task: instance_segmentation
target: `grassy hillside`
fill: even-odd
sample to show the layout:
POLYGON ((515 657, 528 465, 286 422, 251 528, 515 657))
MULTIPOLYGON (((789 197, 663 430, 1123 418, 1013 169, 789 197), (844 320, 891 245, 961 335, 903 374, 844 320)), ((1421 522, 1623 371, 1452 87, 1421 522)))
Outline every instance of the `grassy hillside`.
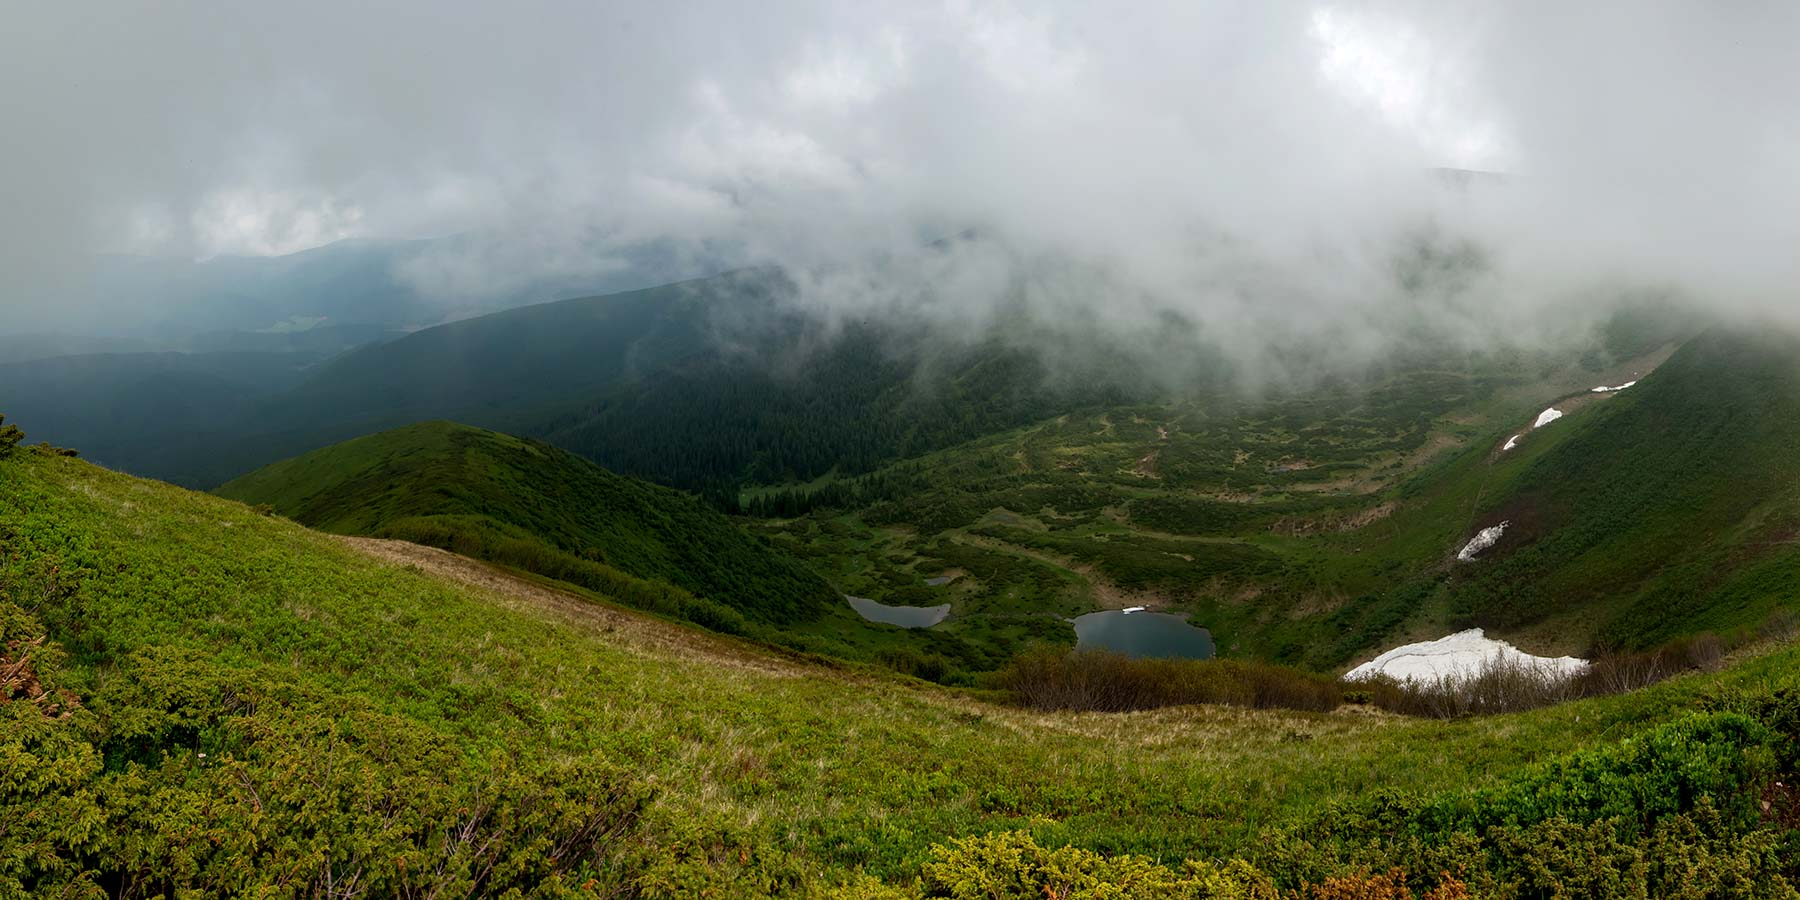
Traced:
POLYGON ((1363 714, 1302 714, 1194 707, 1124 715, 1027 713, 928 685, 802 663, 594 602, 549 601, 495 578, 471 587, 363 556, 340 540, 225 500, 126 477, 75 460, 22 451, 0 462, 0 630, 8 678, 0 713, 0 891, 69 896, 343 892, 643 896, 1039 897, 1081 886, 1133 896, 1272 896, 1311 883, 1320 896, 1410 896, 1347 892, 1398 866, 1418 891, 1467 883, 1480 896, 1792 896, 1800 810, 1790 786, 1800 774, 1800 656, 1790 647, 1645 691, 1508 717, 1437 722, 1363 714))
POLYGON ((868 476, 751 491, 744 502, 768 517, 764 532, 857 595, 892 602, 953 604, 944 633, 1014 647, 1023 639, 996 630, 1030 618, 1141 604, 1184 612, 1213 631, 1222 652, 1331 670, 1390 646, 1477 624, 1551 656, 1648 647, 1686 635, 1754 626, 1779 604, 1793 602, 1800 577, 1800 465, 1790 449, 1800 445, 1800 347, 1783 338, 1714 331, 1681 346, 1627 342, 1607 359, 1559 362, 1487 360, 1397 371, 1367 382, 1254 402, 1222 397, 1085 410, 908 460, 868 476), (1510 521, 1502 542, 1474 563, 1458 563, 1454 554, 1477 530, 1510 521), (1569 415, 1539 431, 1529 429, 1538 412, 1555 404, 1569 415), (1640 378, 1629 391, 1596 395, 1587 389, 1640 378), (942 572, 957 576, 948 587, 925 583, 942 572))
POLYGON ((686 494, 611 473, 579 457, 548 445, 449 422, 430 422, 369 435, 264 467, 218 488, 220 495, 252 504, 265 504, 296 521, 334 533, 405 538, 583 583, 604 568, 674 585, 768 625, 804 622, 841 603, 825 581, 743 532, 728 519, 686 494))
POLYGON ((867 478, 748 495, 749 506, 779 516, 762 526, 776 540, 830 575, 849 592, 893 603, 951 602, 952 618, 939 629, 976 637, 1033 617, 1139 605, 1186 612, 1213 631, 1222 653, 1288 661, 1322 669, 1337 667, 1398 629, 1422 598, 1400 591, 1417 580, 1430 592, 1446 551, 1461 533, 1479 483, 1460 474, 1484 455, 1489 433, 1533 409, 1512 395, 1540 389, 1487 371, 1409 371, 1312 395, 1252 401, 1223 397, 1109 408, 1067 415, 898 464, 867 478), (1406 486, 1422 479, 1447 485, 1443 496, 1402 497, 1406 486), (824 508, 798 518, 784 511, 796 496, 824 508), (950 585, 932 589, 924 579, 947 572, 958 576, 950 585))
POLYGON ((1775 602, 1800 596, 1800 383, 1800 343, 1784 335, 1710 332, 1685 346, 1642 384, 1608 401, 1568 436, 1510 480, 1489 489, 1475 527, 1509 520, 1509 530, 1490 561, 1469 568, 1455 595, 1459 613, 1479 624, 1509 626, 1560 618, 1580 609, 1604 642, 1639 647, 1696 629, 1729 627, 1760 618, 1775 602))

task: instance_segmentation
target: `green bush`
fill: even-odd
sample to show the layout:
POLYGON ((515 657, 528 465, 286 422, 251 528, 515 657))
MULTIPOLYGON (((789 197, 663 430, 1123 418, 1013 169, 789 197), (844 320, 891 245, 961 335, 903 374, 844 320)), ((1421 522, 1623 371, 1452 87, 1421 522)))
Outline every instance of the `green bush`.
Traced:
POLYGON ((1128 855, 1109 857, 1077 847, 1043 848, 1024 832, 1007 832, 959 839, 933 848, 931 860, 922 868, 928 896, 970 900, 1034 900, 1050 897, 1078 900, 1110 900, 1114 898, 1189 898, 1203 900, 1274 900, 1278 895, 1272 882, 1245 862, 1233 861, 1221 864, 1189 860, 1177 871, 1142 856, 1128 855))
MULTIPOLYGON (((583 883, 610 877, 631 853, 638 821, 652 794, 627 773, 597 756, 545 760, 524 752, 467 748, 458 739, 374 710, 360 698, 298 687, 259 670, 227 667, 205 654, 148 649, 125 658, 88 706, 49 713, 41 703, 0 702, 0 858, 0 895, 99 897, 294 895, 575 895, 583 883)), ((13 604, 0 604, 6 640, 37 631, 13 604)))
POLYGON ((0 415, 0 458, 10 454, 23 439, 24 435, 17 425, 4 425, 4 415, 0 415))
POLYGON ((1282 883, 1317 881, 1351 867, 1456 872, 1483 896, 1562 897, 1794 897, 1792 881, 1800 875, 1795 826, 1762 806, 1771 789, 1795 777, 1782 750, 1794 741, 1785 729, 1785 705, 1746 699, 1726 703, 1760 710, 1767 718, 1740 712, 1696 712, 1622 742, 1546 763, 1492 788, 1426 797, 1390 790, 1327 807, 1306 824, 1269 834, 1250 859, 1282 883))

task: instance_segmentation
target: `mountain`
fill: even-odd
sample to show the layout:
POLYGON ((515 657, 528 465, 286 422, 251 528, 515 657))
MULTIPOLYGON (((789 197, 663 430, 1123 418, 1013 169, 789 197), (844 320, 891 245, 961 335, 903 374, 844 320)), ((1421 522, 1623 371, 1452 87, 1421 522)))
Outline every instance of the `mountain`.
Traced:
MULTIPOLYGON (((320 326, 303 331, 249 335, 237 331, 193 338, 204 346, 245 346, 296 351, 256 357, 257 364, 294 373, 277 385, 260 378, 228 376, 235 389, 202 395, 218 402, 192 403, 178 394, 158 395, 140 390, 146 369, 117 354, 105 365, 40 360, 16 371, 22 380, 0 385, 0 402, 34 433, 61 444, 84 447, 98 440, 105 445, 105 462, 134 472, 194 486, 213 486, 269 462, 373 431, 436 418, 451 418, 516 430, 542 407, 563 408, 634 372, 695 351, 703 344, 709 304, 742 298, 753 303, 762 282, 751 274, 610 296, 541 304, 417 331, 392 341, 371 340, 332 359, 313 352, 311 332, 379 338, 387 332, 349 326, 320 326), (135 392, 136 420, 179 422, 177 428, 142 427, 129 420, 99 434, 74 423, 111 417, 105 397, 135 392)), ((204 354, 159 357, 158 366, 218 371, 217 361, 252 357, 204 354)))
MULTIPOLYGON (((278 391, 244 388, 198 417, 174 398, 177 429, 117 430, 105 436, 108 464, 193 486, 212 486, 271 461, 386 428, 442 417, 545 439, 618 470, 706 493, 726 506, 742 484, 867 471, 879 465, 1087 405, 1141 395, 1145 390, 1098 353, 1086 367, 1050 363, 1045 350, 992 337, 947 342, 925 328, 861 323, 835 328, 794 306, 795 286, 777 270, 755 269, 630 292, 531 305, 423 329, 389 341, 384 331, 325 325, 307 331, 220 335, 202 340, 207 346, 318 349, 331 334, 364 336, 368 342, 328 359, 296 355, 290 361, 316 363, 278 391)), ((85 385, 55 381, 67 368, 51 366, 34 376, 33 397, 83 417, 96 402, 85 385)), ((93 432, 65 428, 67 416, 41 418, 33 429, 53 441, 81 447, 93 432)), ((163 417, 155 398, 143 397, 140 418, 163 417)), ((137 374, 121 368, 112 387, 124 391, 137 374)), ((0 403, 18 403, 1 387, 0 403)))
POLYGON ((793 306, 796 288, 779 270, 755 269, 633 292, 539 304, 432 328, 335 359, 270 407, 285 430, 314 421, 338 433, 441 417, 538 436, 620 471, 688 488, 730 495, 739 483, 815 477, 838 468, 853 472, 1061 412, 1073 405, 1125 395, 1118 378, 1068 379, 1056 386, 1038 353, 992 341, 945 347, 924 329, 852 323, 835 330, 793 306))
POLYGON ((74 334, 45 333, 0 334, 0 364, 11 364, 55 357, 147 352, 163 348, 155 346, 153 342, 140 338, 113 338, 74 334))
POLYGON ((1800 575, 1800 403, 1800 342, 1779 330, 1752 332, 1720 329, 1691 341, 1640 383, 1610 398, 1516 476, 1487 490, 1473 528, 1510 523, 1494 553, 1456 586, 1457 607, 1469 623, 1501 627, 1578 619, 1607 645, 1639 647, 1703 629, 1724 629, 1756 622, 1800 575))
POLYGON ((608 568, 650 581, 665 582, 766 626, 805 622, 842 603, 822 579, 744 533, 732 522, 688 495, 612 473, 550 445, 449 422, 433 421, 358 438, 264 467, 217 488, 218 495, 252 504, 267 504, 276 512, 327 532, 407 539, 505 563, 557 578, 600 586, 608 568))
POLYGON ((531 411, 588 394, 704 348, 713 309, 729 306, 754 316, 768 311, 774 294, 786 284, 770 272, 750 271, 618 294, 537 304, 421 330, 402 339, 350 353, 323 367, 281 402, 281 416, 306 421, 322 419, 396 423, 440 416, 491 422, 529 418, 531 411))
POLYGON ((0 781, 0 895, 68 897, 281 894, 601 896, 1041 897, 1045 896, 1258 897, 1794 896, 1800 848, 1800 650, 1789 640, 1745 647, 1715 671, 1696 672, 1640 691, 1503 716, 1450 719, 1192 705, 1123 715, 1019 708, 997 692, 954 690, 715 635, 425 548, 337 538, 223 499, 107 471, 84 461, 21 449, 0 459, 0 781))
POLYGON ((141 474, 174 477, 200 464, 217 445, 214 436, 227 423, 242 421, 260 410, 264 401, 299 383, 322 356, 310 353, 215 352, 211 353, 147 352, 66 356, 0 364, 0 409, 32 434, 60 445, 75 447, 97 461, 141 474))
POLYGON ((1262 399, 1217 396, 1082 409, 878 468, 868 475, 752 489, 744 503, 765 519, 756 527, 853 594, 888 603, 952 605, 954 613, 935 630, 1004 652, 1021 644, 998 627, 1027 618, 1141 605, 1183 614, 1210 630, 1222 654, 1336 671, 1388 648, 1477 626, 1547 657, 1644 650, 1707 632, 1732 634, 1780 613, 1800 575, 1800 459, 1800 344, 1779 334, 1718 329, 1693 337, 1652 330, 1599 354, 1574 352, 1561 359, 1492 359, 1399 368, 1364 380, 1262 399), (1458 553, 1481 531, 1507 524, 1496 544, 1465 561, 1458 553), (1540 428, 1530 426, 1550 406, 1568 414, 1540 428))
POLYGON ((469 233, 417 240, 349 239, 284 255, 253 256, 225 255, 199 259, 113 255, 95 259, 92 281, 81 296, 60 297, 29 311, 34 321, 0 325, 155 341, 164 349, 180 349, 193 335, 226 331, 266 332, 299 322, 323 321, 338 326, 373 326, 393 330, 410 330, 450 320, 560 297, 610 293, 688 278, 725 267, 718 253, 678 249, 667 242, 650 241, 602 250, 564 253, 550 265, 538 265, 529 242, 512 235, 469 233), (501 278, 500 274, 523 271, 533 275, 501 278))
POLYGON ((618 383, 592 399, 535 422, 532 432, 609 466, 663 482, 695 488, 806 481, 830 474, 858 475, 890 463, 1084 407, 1113 403, 1152 392, 1117 373, 1093 372, 1083 379, 1054 371, 1043 352, 990 339, 945 347, 928 332, 855 323, 828 337, 812 334, 802 326, 752 355, 701 353, 644 377, 618 383))

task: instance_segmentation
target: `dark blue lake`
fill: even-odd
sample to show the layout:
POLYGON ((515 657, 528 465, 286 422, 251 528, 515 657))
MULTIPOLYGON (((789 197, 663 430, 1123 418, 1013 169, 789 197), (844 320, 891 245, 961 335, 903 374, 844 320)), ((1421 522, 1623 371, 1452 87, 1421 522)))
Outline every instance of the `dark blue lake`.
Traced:
POLYGON ((1215 655, 1214 641, 1208 630, 1192 625, 1183 616, 1143 611, 1127 613, 1116 609, 1082 615, 1074 620, 1079 650, 1106 649, 1136 657, 1207 659, 1215 655))

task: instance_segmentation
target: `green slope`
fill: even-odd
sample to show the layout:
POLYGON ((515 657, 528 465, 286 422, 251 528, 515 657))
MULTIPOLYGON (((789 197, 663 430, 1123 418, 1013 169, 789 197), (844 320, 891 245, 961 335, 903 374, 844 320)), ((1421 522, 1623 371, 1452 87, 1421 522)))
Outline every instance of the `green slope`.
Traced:
POLYGON ((78 897, 324 895, 351 883, 366 895, 701 896, 1044 897, 1083 880, 1099 896, 1259 896, 1400 865, 1421 893, 1448 871, 1486 896, 1790 896, 1800 844, 1791 783, 1800 773, 1796 651, 1790 646, 1711 675, 1678 678, 1646 691, 1513 716, 1445 722, 1197 707, 1118 716, 1024 713, 963 693, 773 657, 727 639, 597 606, 548 605, 365 558, 332 538, 215 497, 118 475, 83 462, 23 451, 0 461, 0 646, 8 671, 0 728, 0 893, 78 897))
POLYGON ((1252 402, 1223 397, 1082 411, 905 461, 870 476, 750 492, 750 508, 775 518, 758 526, 852 593, 893 603, 951 602, 953 615, 938 631, 1011 647, 1027 639, 994 634, 998 624, 1137 604, 1171 608, 1212 629, 1222 652, 1332 670, 1395 645, 1481 625, 1535 653, 1584 655, 1611 648, 1641 649, 1692 634, 1756 626, 1774 609, 1800 601, 1800 394, 1800 345, 1788 338, 1718 330, 1673 347, 1657 332, 1599 360, 1490 359, 1400 369, 1369 381, 1252 402), (1480 527, 1511 521, 1501 543, 1474 563, 1455 563, 1455 553, 1480 527), (1499 448, 1544 408, 1568 398, 1570 413, 1503 453, 1499 448), (1597 398, 1586 389, 1656 367, 1630 390, 1597 398), (960 574, 951 586, 931 589, 923 580, 946 570, 960 574))
POLYGON ((581 458, 545 444, 449 422, 428 422, 365 436, 264 467, 218 488, 220 496, 263 505, 304 524, 335 533, 403 538, 498 560, 560 578, 601 566, 677 586, 768 625, 809 621, 839 601, 825 581, 740 530, 729 520, 688 495, 609 472, 581 458))
POLYGON ((1513 477, 1489 487, 1475 529, 1504 520, 1513 523, 1489 560, 1457 569, 1456 609, 1472 623, 1506 627, 1554 620, 1583 622, 1604 644, 1642 646, 1700 630, 1729 628, 1756 622, 1778 602, 1800 597, 1800 377, 1800 341, 1775 333, 1712 332, 1690 342, 1643 382, 1571 422, 1569 432, 1513 477))

